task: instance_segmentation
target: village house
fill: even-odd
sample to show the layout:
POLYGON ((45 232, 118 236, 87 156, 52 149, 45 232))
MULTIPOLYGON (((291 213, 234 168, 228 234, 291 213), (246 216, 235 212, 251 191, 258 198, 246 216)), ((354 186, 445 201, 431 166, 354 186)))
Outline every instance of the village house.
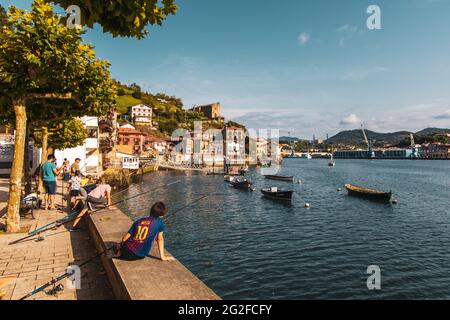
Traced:
POLYGON ((143 104, 137 104, 139 105, 132 106, 128 108, 128 115, 130 120, 134 123, 138 123, 142 125, 147 125, 152 126, 152 121, 153 113, 151 108, 143 104))
POLYGON ((119 152, 129 153, 139 155, 146 150, 145 146, 145 142, 147 137, 147 133, 141 132, 135 129, 135 127, 129 124, 125 124, 127 125, 120 126, 117 136, 117 148, 119 152))
POLYGON ((223 132, 224 140, 224 149, 225 153, 224 156, 228 158, 231 165, 241 165, 245 164, 246 147, 246 134, 243 128, 233 126, 225 127, 223 132))

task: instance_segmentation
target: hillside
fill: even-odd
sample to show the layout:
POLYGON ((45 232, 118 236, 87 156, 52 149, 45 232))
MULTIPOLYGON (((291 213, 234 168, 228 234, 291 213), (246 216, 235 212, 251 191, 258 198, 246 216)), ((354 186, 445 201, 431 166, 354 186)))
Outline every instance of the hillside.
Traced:
MULTIPOLYGON (((122 121, 125 121, 128 107, 142 103, 153 109, 153 121, 158 124, 159 133, 168 135, 178 128, 184 128, 189 130, 193 130, 195 121, 205 121, 209 120, 201 113, 197 112, 189 112, 183 108, 182 100, 174 96, 169 96, 165 94, 161 93, 154 94, 142 91, 139 85, 134 83, 130 85, 125 85, 117 82, 118 90, 118 97, 116 101, 116 110, 121 115, 122 121)), ((209 122, 203 125, 207 128, 222 128, 224 124, 209 122)), ((235 122, 229 121, 226 125, 241 127, 245 129, 245 126, 235 122)))
MULTIPOLYGON (((405 131, 401 131, 390 133, 380 133, 368 130, 365 130, 369 140, 371 141, 374 146, 386 146, 390 145, 394 146, 399 145, 404 145, 406 141, 410 141, 410 136, 411 132, 405 131)), ((364 138, 361 129, 343 131, 328 139, 325 143, 360 146, 365 146, 364 138)), ((414 133, 416 141, 422 140, 426 137, 441 133, 450 133, 450 129, 427 128, 414 133)))

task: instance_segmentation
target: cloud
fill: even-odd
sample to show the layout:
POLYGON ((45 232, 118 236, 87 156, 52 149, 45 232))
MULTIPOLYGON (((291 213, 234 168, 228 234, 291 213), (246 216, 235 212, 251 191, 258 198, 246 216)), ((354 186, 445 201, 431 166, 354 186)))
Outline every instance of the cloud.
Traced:
POLYGON ((354 114, 350 114, 350 115, 341 120, 340 123, 342 125, 346 125, 344 126, 351 125, 355 125, 361 123, 361 119, 360 119, 354 114))
POLYGON ((310 35, 308 33, 304 32, 302 32, 298 37, 297 39, 300 45, 303 46, 307 44, 310 40, 310 35))
POLYGON ((349 25, 348 24, 340 27, 336 30, 339 35, 339 42, 338 42, 340 47, 344 47, 347 42, 356 36, 364 34, 364 30, 360 30, 357 26, 349 25))
POLYGON ((450 119, 450 110, 449 110, 445 111, 445 112, 434 117, 434 119, 450 119))

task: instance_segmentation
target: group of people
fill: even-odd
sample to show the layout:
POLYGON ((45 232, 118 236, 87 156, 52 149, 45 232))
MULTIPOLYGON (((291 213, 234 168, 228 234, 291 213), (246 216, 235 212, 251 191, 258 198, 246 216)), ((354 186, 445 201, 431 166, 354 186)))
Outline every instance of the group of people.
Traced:
MULTIPOLYGON (((98 206, 108 207, 112 205, 111 194, 112 189, 110 185, 99 179, 92 184, 89 177, 82 177, 80 170, 80 160, 78 157, 71 166, 67 159, 64 159, 62 166, 57 167, 55 155, 49 154, 45 163, 39 169, 39 170, 45 189, 44 208, 52 210, 55 209, 55 200, 57 181, 57 177, 62 171, 64 180, 68 183, 71 208, 79 211, 70 230, 74 231, 78 230, 81 219, 91 210, 98 206)), ((130 229, 123 237, 121 242, 113 248, 120 259, 132 261, 142 259, 149 255, 154 239, 157 242, 161 260, 166 261, 172 261, 174 259, 165 255, 163 231, 164 231, 164 224, 161 218, 168 212, 167 206, 162 202, 156 202, 151 208, 148 216, 143 217, 133 223, 130 229)))

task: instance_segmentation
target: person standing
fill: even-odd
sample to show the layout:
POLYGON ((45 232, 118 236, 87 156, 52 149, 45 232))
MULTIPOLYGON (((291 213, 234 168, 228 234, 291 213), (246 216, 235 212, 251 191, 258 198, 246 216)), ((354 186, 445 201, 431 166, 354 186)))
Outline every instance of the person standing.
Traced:
POLYGON ((71 165, 70 172, 72 175, 75 174, 76 171, 81 171, 80 168, 79 164, 81 160, 80 158, 76 158, 73 164, 71 165))
POLYGON ((55 155, 51 154, 47 156, 47 160, 42 166, 41 170, 42 174, 42 178, 45 190, 44 203, 44 209, 55 210, 55 197, 57 186, 57 176, 61 171, 63 167, 57 168, 56 164, 56 160, 55 155))
POLYGON ((65 159, 64 158, 63 167, 63 181, 68 182, 70 180, 72 172, 69 160, 65 159))

